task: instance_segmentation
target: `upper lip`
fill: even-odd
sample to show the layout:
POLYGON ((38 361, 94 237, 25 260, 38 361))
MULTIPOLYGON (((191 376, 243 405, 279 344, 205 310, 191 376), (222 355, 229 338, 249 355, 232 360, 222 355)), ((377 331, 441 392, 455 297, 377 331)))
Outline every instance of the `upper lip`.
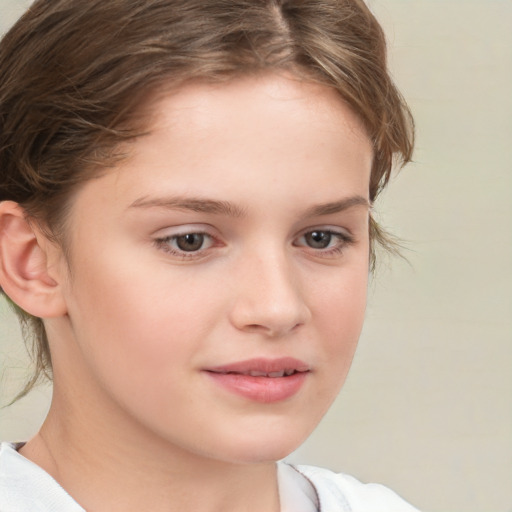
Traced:
POLYGON ((300 360, 288 357, 274 359, 262 358, 256 358, 207 368, 204 370, 214 373, 227 374, 229 373, 255 376, 282 377, 286 375, 290 375, 297 372, 307 372, 311 370, 311 366, 300 360))

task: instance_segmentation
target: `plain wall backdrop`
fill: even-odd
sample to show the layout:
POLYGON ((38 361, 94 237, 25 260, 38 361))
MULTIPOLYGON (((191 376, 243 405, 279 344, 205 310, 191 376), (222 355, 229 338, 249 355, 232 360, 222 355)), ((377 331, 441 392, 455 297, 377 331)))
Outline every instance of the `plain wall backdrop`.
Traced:
MULTIPOLYGON (((512 94, 512 0, 370 0, 370 4, 388 33, 392 71, 417 120, 417 145, 414 162, 396 178, 376 206, 383 223, 406 241, 405 260, 384 261, 371 285, 367 320, 351 373, 341 395, 315 433, 289 460, 319 465, 352 474, 362 480, 386 483, 422 510, 436 512, 512 512, 512 280, 511 276, 512 250, 512 94)), ((15 319, 0 302, 0 404, 5 405, 21 387, 28 364, 15 319)), ((0 440, 24 440, 36 431, 49 405, 50 387, 42 387, 11 407, 0 409, 0 440)), ((0 0, 0 32, 4 32, 31 2, 24 0, 0 0)))

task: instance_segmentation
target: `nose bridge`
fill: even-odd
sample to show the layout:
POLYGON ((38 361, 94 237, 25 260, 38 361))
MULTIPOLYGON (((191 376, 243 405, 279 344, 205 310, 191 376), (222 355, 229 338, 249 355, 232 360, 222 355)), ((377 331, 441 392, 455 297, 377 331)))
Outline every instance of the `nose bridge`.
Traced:
POLYGON ((244 258, 237 276, 238 281, 236 298, 232 313, 235 325, 240 329, 253 331, 258 330, 272 336, 283 335, 306 322, 309 317, 309 311, 302 292, 299 273, 285 248, 267 246, 244 258))

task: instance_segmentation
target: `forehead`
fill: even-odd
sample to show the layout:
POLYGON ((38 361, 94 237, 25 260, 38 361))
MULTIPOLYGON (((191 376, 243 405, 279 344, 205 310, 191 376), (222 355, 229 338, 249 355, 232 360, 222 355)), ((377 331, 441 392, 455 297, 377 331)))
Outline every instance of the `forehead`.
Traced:
POLYGON ((250 127, 243 121, 253 116, 251 121, 258 120, 262 123, 252 124, 256 133, 258 127, 269 122, 287 120, 291 123, 306 121, 313 122, 316 128, 324 131, 342 128, 344 139, 350 133, 351 139, 369 141, 363 123, 337 91, 333 88, 288 72, 273 71, 266 73, 258 73, 236 77, 221 83, 212 83, 205 80, 190 81, 177 88, 169 89, 161 87, 152 93, 144 103, 142 114, 147 121, 150 130, 160 130, 173 125, 172 117, 175 121, 174 127, 191 128, 195 130, 208 129, 215 123, 231 125, 241 122, 244 129, 242 135, 247 135, 250 127))
POLYGON ((147 133, 131 143, 126 160, 100 178, 102 182, 97 191, 97 197, 103 196, 100 206, 110 203, 129 204, 154 194, 202 197, 246 203, 257 208, 266 202, 287 198, 292 202, 328 203, 350 195, 368 196, 369 179, 373 155, 372 145, 360 120, 334 90, 328 87, 280 74, 270 74, 236 79, 223 84, 190 83, 174 91, 161 91, 146 104, 147 133))
POLYGON ((143 114, 146 120, 147 136, 137 140, 133 153, 134 159, 157 144, 174 145, 174 158, 187 158, 187 166, 198 159, 202 159, 201 165, 213 164, 212 152, 218 155, 224 147, 224 157, 244 157, 244 167, 263 163, 262 158, 273 156, 278 152, 293 165, 294 159, 305 156, 296 149, 307 141, 311 159, 328 157, 334 150, 343 152, 339 162, 364 155, 373 160, 373 147, 362 122, 336 90, 330 87, 302 79, 288 73, 272 73, 237 77, 225 83, 190 82, 177 89, 169 91, 162 88, 147 101, 143 114))

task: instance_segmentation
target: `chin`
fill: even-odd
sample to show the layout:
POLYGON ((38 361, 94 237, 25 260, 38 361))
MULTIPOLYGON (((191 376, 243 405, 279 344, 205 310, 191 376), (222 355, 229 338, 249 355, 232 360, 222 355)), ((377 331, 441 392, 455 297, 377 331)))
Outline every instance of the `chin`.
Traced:
MULTIPOLYGON (((221 457, 235 463, 242 464, 253 464, 273 462, 280 460, 288 456, 302 444, 310 434, 313 428, 303 431, 301 431, 291 424, 285 429, 269 431, 262 428, 257 428, 251 432, 245 432, 245 436, 237 436, 237 439, 233 438, 227 440, 227 444, 222 453, 221 457)), ((215 458, 215 454, 210 454, 215 458)))
POLYGON ((273 463, 286 457, 295 450, 299 446, 288 447, 279 446, 273 447, 259 445, 258 447, 230 447, 229 451, 223 453, 219 458, 216 453, 211 453, 211 458, 216 458, 224 462, 234 464, 243 465, 260 464, 273 463))

